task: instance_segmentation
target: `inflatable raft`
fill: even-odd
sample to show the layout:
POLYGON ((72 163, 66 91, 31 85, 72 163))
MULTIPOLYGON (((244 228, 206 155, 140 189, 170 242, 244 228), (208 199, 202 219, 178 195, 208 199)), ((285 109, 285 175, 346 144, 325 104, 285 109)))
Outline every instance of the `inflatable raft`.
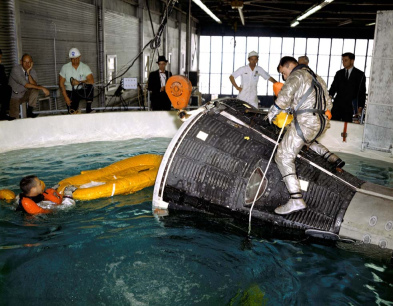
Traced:
POLYGON ((0 192, 0 200, 4 200, 8 202, 10 202, 15 199, 16 196, 14 192, 8 189, 1 189, 0 192))
POLYGON ((61 195, 67 186, 73 186, 77 188, 73 193, 73 198, 77 200, 90 200, 117 195, 131 194, 142 189, 153 185, 155 181, 158 169, 163 156, 151 154, 143 154, 119 161, 101 169, 84 171, 79 175, 67 178, 59 182, 57 190, 61 195))
POLYGON ((278 169, 273 160, 264 178, 264 173, 275 146, 280 130, 263 119, 265 115, 249 112, 252 107, 246 103, 236 99, 224 98, 207 103, 185 121, 172 140, 166 151, 157 176, 153 196, 153 210, 179 210, 231 216, 248 224, 250 209, 255 197, 256 201, 252 211, 252 224, 260 224, 275 231, 290 231, 317 238, 373 245, 386 250, 393 251, 393 190, 385 187, 366 182, 336 167, 314 152, 305 147, 299 154, 296 160, 296 170, 302 186, 302 194, 307 205, 306 209, 287 215, 276 215, 273 209, 288 202, 289 195, 278 169))

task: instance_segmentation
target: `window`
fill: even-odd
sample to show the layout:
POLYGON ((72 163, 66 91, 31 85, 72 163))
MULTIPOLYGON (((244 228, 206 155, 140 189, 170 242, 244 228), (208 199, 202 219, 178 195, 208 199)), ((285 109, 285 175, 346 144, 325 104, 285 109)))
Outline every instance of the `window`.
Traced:
POLYGON ((263 194, 267 186, 268 182, 265 176, 264 180, 260 189, 259 186, 261 183, 263 176, 263 172, 259 167, 257 168, 256 168, 252 174, 246 187, 246 191, 245 202, 247 204, 252 204, 254 200, 255 196, 257 201, 263 194), (258 196, 257 194, 258 188, 259 188, 258 196))
POLYGON ((333 39, 332 42, 331 55, 337 55, 341 56, 343 53, 343 39, 333 39))
POLYGON ((116 84, 118 80, 117 79, 112 82, 112 79, 116 77, 117 73, 117 55, 107 55, 107 83, 114 84, 116 84))
MULTIPOLYGON (((309 65, 312 70, 324 79, 329 89, 337 71, 343 68, 341 55, 346 52, 351 52, 355 54, 355 66, 365 72, 367 85, 369 80, 373 48, 373 40, 361 39, 321 38, 265 37, 207 36, 200 36, 200 75, 199 88, 201 93, 216 95, 238 95, 229 81, 229 74, 248 63, 247 58, 248 53, 252 51, 258 52, 259 56, 258 64, 279 82, 283 80, 277 72, 277 67, 281 58, 285 56, 292 56, 297 58, 306 54, 309 58, 309 65)), ((257 92, 259 96, 273 95, 272 84, 260 78, 258 84, 257 92)))
POLYGON ((247 53, 246 46, 246 37, 236 37, 235 40, 235 55, 234 64, 235 70, 239 68, 240 67, 245 66, 247 62, 246 63, 247 58, 246 51, 247 53))
POLYGON ((251 52, 252 51, 257 51, 255 52, 259 53, 258 42, 258 37, 248 37, 247 40, 247 53, 251 52))
POLYGON ((294 38, 283 38, 282 56, 293 56, 294 52, 294 38))
POLYGON ((295 38, 295 49, 294 53, 296 58, 299 56, 305 55, 306 53, 306 38, 295 38))
POLYGON ((209 73, 210 71, 210 36, 202 36, 200 40, 201 41, 200 48, 200 58, 199 69, 201 73, 209 73))
POLYGON ((343 53, 349 52, 354 53, 355 49, 355 39, 344 39, 343 53))

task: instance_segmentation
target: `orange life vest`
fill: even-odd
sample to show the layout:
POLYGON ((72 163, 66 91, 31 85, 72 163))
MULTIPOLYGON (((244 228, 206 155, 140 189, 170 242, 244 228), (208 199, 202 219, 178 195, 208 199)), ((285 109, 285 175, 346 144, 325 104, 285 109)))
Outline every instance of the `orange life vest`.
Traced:
POLYGON ((33 198, 28 197, 21 194, 20 197, 19 204, 17 210, 21 210, 26 212, 26 213, 34 215, 37 214, 44 214, 52 212, 50 211, 52 210, 41 208, 43 207, 38 206, 35 200, 39 202, 43 200, 46 200, 54 203, 58 205, 62 203, 62 196, 58 194, 56 190, 50 188, 43 192, 42 196, 38 196, 33 198))

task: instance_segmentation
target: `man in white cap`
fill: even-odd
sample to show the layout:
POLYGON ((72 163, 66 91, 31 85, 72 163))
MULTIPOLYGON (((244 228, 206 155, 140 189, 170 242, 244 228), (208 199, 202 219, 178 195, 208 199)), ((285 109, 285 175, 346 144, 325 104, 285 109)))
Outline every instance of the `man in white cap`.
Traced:
POLYGON ((59 74, 59 86, 67 105, 68 111, 71 114, 78 113, 79 104, 80 100, 85 99, 86 101, 86 113, 90 113, 93 111, 91 107, 94 95, 94 87, 93 89, 94 80, 92 72, 89 66, 80 61, 81 55, 80 51, 76 48, 71 48, 69 52, 69 57, 71 61, 63 66, 59 74))
POLYGON ((232 84, 239 92, 237 98, 244 101, 248 103, 258 109, 257 87, 258 81, 260 76, 267 80, 272 81, 270 82, 274 83, 278 82, 273 78, 261 67, 257 65, 259 57, 257 52, 251 51, 248 55, 249 64, 245 66, 241 67, 231 74, 229 78, 232 84), (241 86, 238 86, 235 79, 241 75, 241 86))

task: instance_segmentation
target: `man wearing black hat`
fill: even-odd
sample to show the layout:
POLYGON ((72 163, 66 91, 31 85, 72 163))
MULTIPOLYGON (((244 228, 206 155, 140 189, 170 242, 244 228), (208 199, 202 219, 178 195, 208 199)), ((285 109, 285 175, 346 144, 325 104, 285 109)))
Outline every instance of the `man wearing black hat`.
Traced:
POLYGON ((150 99, 151 101, 151 108, 153 111, 158 110, 171 110, 171 103, 165 91, 165 85, 167 81, 172 75, 172 73, 165 70, 168 61, 166 60, 165 56, 159 56, 157 62, 159 69, 150 73, 148 80, 148 90, 151 91, 150 99))

